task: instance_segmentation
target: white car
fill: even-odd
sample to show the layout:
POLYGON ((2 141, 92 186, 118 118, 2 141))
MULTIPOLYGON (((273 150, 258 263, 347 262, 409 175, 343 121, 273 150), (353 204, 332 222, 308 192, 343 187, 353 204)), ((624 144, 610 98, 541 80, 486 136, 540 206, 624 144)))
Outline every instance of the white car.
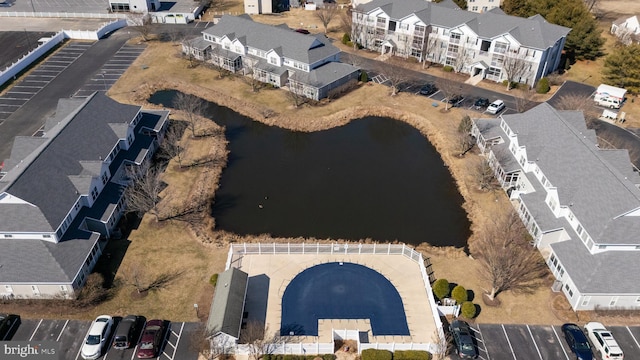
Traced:
POLYGON ((588 337, 600 355, 600 358, 604 360, 623 360, 624 355, 622 350, 617 343, 610 331, 608 331, 600 322, 590 322, 585 325, 585 331, 588 337))
POLYGON ((486 111, 491 114, 496 114, 503 110, 505 107, 505 105, 503 101, 501 100, 497 100, 493 102, 488 106, 486 111))
POLYGON ((113 324, 113 318, 108 315, 102 315, 97 317, 95 321, 91 325, 83 344, 81 351, 82 358, 88 360, 93 360, 99 358, 102 354, 102 350, 110 335, 113 324))

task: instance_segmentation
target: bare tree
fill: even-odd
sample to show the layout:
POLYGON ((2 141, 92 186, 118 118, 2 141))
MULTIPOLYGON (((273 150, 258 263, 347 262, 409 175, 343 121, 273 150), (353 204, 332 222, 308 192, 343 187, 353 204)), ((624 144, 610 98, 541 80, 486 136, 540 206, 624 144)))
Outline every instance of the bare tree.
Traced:
POLYGON ((517 111, 522 112, 526 111, 533 102, 533 98, 535 95, 535 91, 527 87, 519 89, 516 90, 517 93, 514 96, 517 111))
MULTIPOLYGON (((343 23, 347 22, 349 23, 350 31, 349 33, 352 41, 354 50, 358 50, 360 46, 366 47, 366 42, 363 37, 366 37, 366 25, 365 23, 366 19, 366 15, 361 12, 357 12, 355 9, 347 11, 348 16, 348 20, 343 20, 343 23), (356 17, 356 21, 352 21, 354 16, 356 17)), ((342 26, 346 28, 346 24, 342 26)))
POLYGON ((469 63, 470 59, 470 50, 464 46, 460 46, 455 54, 455 58, 453 63, 452 66, 453 67, 455 72, 458 73, 462 71, 469 63))
POLYGON ((517 214, 513 209, 509 209, 507 213, 493 217, 491 222, 480 236, 474 256, 478 259, 481 266, 481 276, 491 285, 486 294, 490 300, 494 300, 497 295, 507 290, 527 292, 534 290, 548 274, 547 268, 542 257, 536 248, 529 243, 529 236, 517 214))
POLYGON ((159 212, 158 205, 161 201, 160 192, 164 189, 165 185, 161 179, 161 170, 157 167, 152 166, 146 161, 142 166, 130 166, 126 168, 126 176, 131 180, 125 191, 125 199, 127 211, 131 212, 135 212, 141 215, 148 213, 153 215, 156 222, 159 221, 159 212))
POLYGON ((423 57, 423 68, 427 67, 428 69, 432 65, 440 62, 440 58, 444 50, 442 46, 443 43, 437 39, 437 37, 428 35, 427 39, 423 43, 422 51, 423 57), (429 66, 425 66, 428 62, 429 66))
POLYGON ((134 25, 136 31, 140 34, 145 42, 150 40, 150 36, 152 31, 152 26, 153 22, 152 16, 148 13, 144 14, 133 14, 129 15, 129 23, 134 25))
MULTIPOLYGON (((341 30, 345 33, 352 35, 353 31, 353 10, 350 6, 349 8, 348 6, 347 11, 339 13, 340 24, 341 26, 341 30)), ((351 37, 354 41, 355 43, 355 37, 351 37)))
POLYGON ((249 57, 243 57, 243 69, 245 77, 244 78, 249 84, 251 86, 252 92, 257 92, 262 84, 260 77, 258 65, 259 61, 258 59, 249 57))
POLYGON ((486 157, 481 157, 475 165, 474 172, 474 176, 478 184, 478 188, 481 190, 494 190, 499 188, 499 184, 496 179, 493 170, 489 161, 486 157))
POLYGON ((222 51, 220 46, 213 46, 209 54, 210 58, 208 62, 212 67, 218 71, 218 76, 221 80, 226 74, 232 73, 222 65, 224 65, 224 59, 221 55, 221 51, 222 51))
POLYGON ((321 21, 322 25, 323 25, 325 34, 328 33, 328 26, 331 21, 334 17, 339 12, 338 8, 336 4, 329 3, 325 3, 323 7, 317 9, 314 14, 317 19, 321 21))
POLYGON ((182 168, 182 157, 184 153, 184 146, 182 146, 182 137, 184 133, 184 126, 180 126, 180 124, 176 121, 171 121, 171 122, 167 131, 165 134, 160 150, 159 155, 166 158, 167 160, 174 159, 177 161, 179 168, 182 168))
POLYGON ((196 137, 196 132, 204 116, 206 108, 204 100, 194 95, 178 92, 174 102, 174 108, 183 112, 189 128, 191 132, 192 137, 196 137))
POLYGON ((297 108, 309 99, 304 95, 304 84, 298 80, 298 76, 299 77, 297 73, 294 73, 289 76, 288 83, 288 87, 289 91, 287 91, 286 96, 292 103, 295 109, 297 108))
POLYGON ((447 355, 451 352, 452 342, 452 338, 450 332, 443 330, 436 329, 433 334, 431 338, 431 343, 435 345, 432 352, 432 360, 443 360, 447 359, 447 355))
POLYGON ((410 80, 410 76, 407 70, 404 68, 405 64, 405 60, 402 59, 395 56, 391 56, 383 62, 377 63, 377 71, 379 74, 384 76, 387 80, 391 89, 391 96, 395 96, 399 91, 402 85, 406 83, 410 80))
POLYGON ((502 72, 505 74, 507 82, 507 91, 511 89, 511 84, 514 82, 519 82, 520 78, 526 75, 529 71, 531 64, 525 59, 524 55, 519 54, 506 54, 502 66, 502 72))
POLYGON ((196 58, 195 53, 198 50, 193 48, 193 46, 195 38, 186 38, 182 40, 182 49, 184 54, 187 58, 189 62, 189 68, 193 68, 197 66, 198 62, 198 59, 196 58))
POLYGON ((265 355, 272 354, 279 344, 284 342, 288 342, 291 338, 281 336, 276 332, 272 334, 269 333, 269 328, 263 322, 257 321, 248 321, 244 329, 241 330, 240 337, 240 343, 246 344, 248 348, 249 356, 252 360, 260 360, 265 355))
POLYGON ((196 328, 190 333, 190 345, 191 349, 196 351, 207 360, 213 360, 223 356, 229 353, 232 347, 230 342, 224 340, 223 336, 216 336, 219 330, 213 329, 209 329, 202 323, 198 323, 196 328))
POLYGON ((448 110, 450 105, 448 99, 454 98, 463 94, 464 89, 462 83, 458 82, 455 78, 453 74, 449 73, 444 73, 442 77, 438 78, 436 81, 436 85, 445 97, 443 100, 445 104, 445 111, 448 110))
POLYGON ((137 293, 142 294, 150 291, 163 289, 164 288, 176 280, 182 275, 182 271, 166 271, 156 275, 150 275, 144 267, 138 263, 133 263, 124 266, 122 270, 123 281, 127 284, 133 286, 137 293))
POLYGON ((574 93, 561 96, 558 100, 553 106, 558 110, 569 110, 582 111, 588 123, 592 123, 594 120, 599 118, 600 114, 600 110, 594 105, 593 100, 590 96, 581 95, 581 94, 574 93))

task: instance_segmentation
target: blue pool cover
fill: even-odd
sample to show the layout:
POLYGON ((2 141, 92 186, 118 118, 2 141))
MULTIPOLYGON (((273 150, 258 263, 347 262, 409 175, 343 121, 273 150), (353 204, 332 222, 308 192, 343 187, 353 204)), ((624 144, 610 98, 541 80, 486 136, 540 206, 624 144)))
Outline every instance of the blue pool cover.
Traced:
POLYGON ((334 262, 314 266, 305 270, 296 276, 287 287, 282 298, 282 313, 280 334, 285 336, 289 334, 314 336, 318 336, 318 319, 370 319, 373 335, 377 336, 386 335, 409 335, 409 330, 401 297, 391 282, 378 272, 365 266, 352 263, 341 263, 334 262))

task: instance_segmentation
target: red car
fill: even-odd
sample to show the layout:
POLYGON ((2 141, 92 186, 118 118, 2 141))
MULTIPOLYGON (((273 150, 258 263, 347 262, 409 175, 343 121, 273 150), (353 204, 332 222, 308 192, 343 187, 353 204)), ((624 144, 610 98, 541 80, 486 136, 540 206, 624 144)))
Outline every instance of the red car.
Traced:
POLYGON ((147 322, 142 334, 141 340, 138 345, 137 358, 140 359, 148 359, 157 357, 164 340, 165 327, 165 323, 163 320, 155 319, 147 322))

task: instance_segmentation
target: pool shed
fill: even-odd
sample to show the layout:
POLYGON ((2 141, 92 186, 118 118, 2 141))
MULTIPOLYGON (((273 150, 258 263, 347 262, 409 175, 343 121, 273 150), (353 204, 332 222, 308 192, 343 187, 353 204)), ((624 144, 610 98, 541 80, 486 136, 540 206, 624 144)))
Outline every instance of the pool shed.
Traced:
POLYGON ((224 342, 229 342, 236 343, 239 338, 243 319, 244 306, 247 289, 248 279, 248 274, 236 268, 230 268, 219 275, 217 282, 213 300, 211 307, 207 324, 207 330, 214 337, 222 336, 225 337, 224 342))

